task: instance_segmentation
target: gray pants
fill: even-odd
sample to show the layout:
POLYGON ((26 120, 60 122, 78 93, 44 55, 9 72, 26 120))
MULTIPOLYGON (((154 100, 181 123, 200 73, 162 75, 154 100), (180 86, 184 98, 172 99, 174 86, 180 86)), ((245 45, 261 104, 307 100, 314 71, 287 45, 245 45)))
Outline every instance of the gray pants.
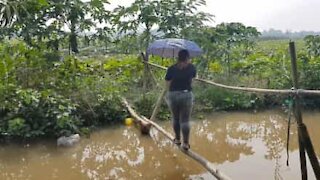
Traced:
POLYGON ((172 116, 173 128, 175 133, 176 139, 180 139, 181 138, 180 131, 182 130, 183 139, 184 143, 189 143, 190 126, 189 123, 191 113, 193 104, 193 93, 191 92, 176 91, 172 91, 167 93, 167 102, 169 107, 171 111, 172 116))

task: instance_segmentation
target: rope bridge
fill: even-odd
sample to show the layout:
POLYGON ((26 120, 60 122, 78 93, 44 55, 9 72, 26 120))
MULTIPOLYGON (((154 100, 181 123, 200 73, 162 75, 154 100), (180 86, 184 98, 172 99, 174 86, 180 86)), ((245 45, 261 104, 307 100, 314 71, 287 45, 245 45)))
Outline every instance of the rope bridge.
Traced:
MULTIPOLYGON (((297 68, 295 47, 294 42, 290 42, 289 47, 291 58, 292 75, 292 79, 294 86, 292 89, 268 89, 245 87, 228 86, 228 85, 221 84, 208 80, 197 78, 194 79, 203 83, 230 90, 249 92, 255 93, 272 94, 277 94, 290 95, 294 98, 294 102, 293 106, 294 114, 298 127, 299 150, 300 154, 300 160, 301 176, 302 180, 307 180, 308 178, 305 153, 307 153, 315 175, 316 179, 320 180, 320 167, 319 162, 316 155, 314 151, 313 145, 308 132, 307 128, 302 120, 302 115, 300 107, 300 95, 312 95, 316 96, 320 95, 320 90, 311 90, 299 89, 298 80, 298 73, 297 68)), ((158 99, 150 119, 138 115, 131 107, 125 99, 122 100, 129 112, 136 120, 142 124, 147 124, 157 129, 169 139, 173 141, 173 136, 167 132, 157 124, 154 122, 156 115, 158 112, 163 98, 167 90, 163 89, 158 99)), ((219 180, 230 179, 230 178, 219 171, 207 160, 201 156, 191 150, 185 151, 180 148, 181 151, 198 162, 205 168, 214 176, 219 180)), ((147 57, 142 53, 141 54, 143 58, 145 77, 146 77, 147 73, 152 74, 149 66, 155 67, 164 70, 168 68, 149 62, 147 57)), ((146 78, 145 79, 144 84, 144 88, 146 88, 146 78)))

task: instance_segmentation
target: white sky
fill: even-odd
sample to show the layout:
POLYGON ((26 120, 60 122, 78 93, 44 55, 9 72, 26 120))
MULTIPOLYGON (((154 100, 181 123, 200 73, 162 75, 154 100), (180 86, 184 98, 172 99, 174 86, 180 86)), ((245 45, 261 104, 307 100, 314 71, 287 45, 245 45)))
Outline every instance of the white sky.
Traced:
MULTIPOLYGON (((295 31, 307 30, 308 31, 320 31, 320 22, 319 18, 320 14, 320 0, 206 0, 207 4, 203 11, 209 12, 215 16, 213 24, 224 22, 240 22, 248 26, 253 26, 258 28, 258 30, 267 30, 271 28, 286 31, 286 30, 295 31)), ((124 5, 129 5, 134 0, 110 0, 113 7, 119 4, 124 5)))

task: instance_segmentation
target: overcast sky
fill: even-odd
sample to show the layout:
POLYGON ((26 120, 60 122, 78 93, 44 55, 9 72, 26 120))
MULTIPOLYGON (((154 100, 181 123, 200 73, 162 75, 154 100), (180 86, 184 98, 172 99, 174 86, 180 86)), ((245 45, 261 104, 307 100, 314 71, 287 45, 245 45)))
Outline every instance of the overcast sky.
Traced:
MULTIPOLYGON (((256 27, 260 30, 267 30, 271 28, 286 31, 286 30, 295 31, 307 30, 308 31, 320 31, 320 0, 207 0, 207 5, 204 9, 204 11, 209 12, 215 16, 213 24, 224 22, 240 22, 248 26, 252 26, 256 27)), ((128 5, 134 0, 109 0, 113 6, 117 4, 128 5)))

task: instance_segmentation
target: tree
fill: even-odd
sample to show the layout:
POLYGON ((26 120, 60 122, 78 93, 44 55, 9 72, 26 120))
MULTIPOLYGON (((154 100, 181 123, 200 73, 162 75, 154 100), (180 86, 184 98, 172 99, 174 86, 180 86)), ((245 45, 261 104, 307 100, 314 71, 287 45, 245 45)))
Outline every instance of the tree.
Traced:
POLYGON ((247 27, 240 23, 223 23, 216 26, 215 29, 217 36, 212 38, 213 42, 217 43, 220 47, 219 49, 224 61, 227 63, 228 69, 228 74, 232 73, 231 72, 231 68, 230 66, 232 61, 236 60, 240 60, 240 59, 245 57, 248 55, 250 48, 252 48, 254 43, 253 39, 260 35, 260 34, 256 29, 256 28, 251 27, 247 27), (242 51, 243 53, 240 52, 242 51))
POLYGON ((1 8, 1 17, 6 17, 0 21, 2 25, 12 29, 17 37, 21 37, 30 45, 35 46, 43 40, 47 41, 49 47, 55 50, 59 49, 60 40, 67 36, 69 39, 69 43, 70 47, 73 52, 78 52, 77 36, 82 31, 95 29, 97 24, 105 23, 108 19, 109 15, 108 11, 103 6, 109 2, 106 0, 92 0, 88 1, 76 0, 19 0, 18 2, 9 0, 0 5, 6 4, 5 8, 1 8), (11 12, 13 9, 15 13, 5 13, 7 12, 11 12), (33 41, 37 41, 37 43, 33 43, 33 41))
POLYGON ((21 11, 25 11, 26 12, 25 6, 26 4, 26 0, 1 0, 0 3, 0 23, 2 27, 10 27, 16 21, 20 19, 20 13, 21 11))
POLYGON ((135 36, 141 33, 142 35, 139 44, 141 45, 140 49, 145 49, 151 40, 156 37, 187 37, 189 31, 204 25, 204 22, 211 20, 212 15, 202 12, 198 12, 200 7, 206 4, 204 0, 146 0, 137 0, 128 7, 121 6, 115 9, 114 14, 113 23, 119 31, 119 35, 128 34, 135 36))
POLYGON ((130 34, 136 37, 142 30, 143 37, 140 42, 141 46, 140 48, 144 49, 149 43, 152 38, 151 30, 156 27, 159 23, 159 14, 157 10, 159 6, 159 2, 154 0, 137 0, 128 7, 120 6, 114 10, 113 24, 119 31, 119 36, 123 36, 125 34, 130 34))
POLYGON ((43 9, 48 3, 44 0, 4 0, 0 2, 1 7, 0 20, 3 32, 2 36, 19 36, 23 38, 28 44, 31 44, 31 39, 30 37, 41 29, 40 26, 43 25, 44 21, 41 21, 41 18, 39 14, 43 13, 43 9), (39 23, 43 23, 42 24, 38 26, 39 23))
POLYGON ((199 8, 206 5, 206 1, 204 0, 160 0, 159 21, 159 30, 157 31, 164 33, 166 37, 179 37, 183 38, 188 37, 191 32, 195 29, 198 29, 204 26, 205 22, 212 21, 213 15, 200 11, 199 12, 199 8))
POLYGON ((247 56, 251 53, 254 46, 255 38, 260 35, 256 28, 244 25, 240 23, 223 23, 218 25, 215 27, 205 26, 200 28, 189 31, 187 38, 196 42, 200 45, 204 52, 207 61, 203 61, 204 66, 208 69, 210 61, 219 61, 227 64, 227 70, 230 75, 231 67, 231 63, 236 60, 239 61, 247 56))
MULTIPOLYGON (((76 0, 50 0, 54 2, 52 3, 53 11, 51 12, 52 18, 59 22, 59 25, 67 26, 70 32, 65 32, 69 37, 69 43, 70 47, 73 52, 77 53, 79 52, 77 38, 80 32, 96 29, 98 24, 107 23, 109 16, 109 12, 104 7, 104 5, 109 3, 108 0, 92 0, 88 1, 76 0)), ((62 27, 57 26, 60 30, 62 27)))

